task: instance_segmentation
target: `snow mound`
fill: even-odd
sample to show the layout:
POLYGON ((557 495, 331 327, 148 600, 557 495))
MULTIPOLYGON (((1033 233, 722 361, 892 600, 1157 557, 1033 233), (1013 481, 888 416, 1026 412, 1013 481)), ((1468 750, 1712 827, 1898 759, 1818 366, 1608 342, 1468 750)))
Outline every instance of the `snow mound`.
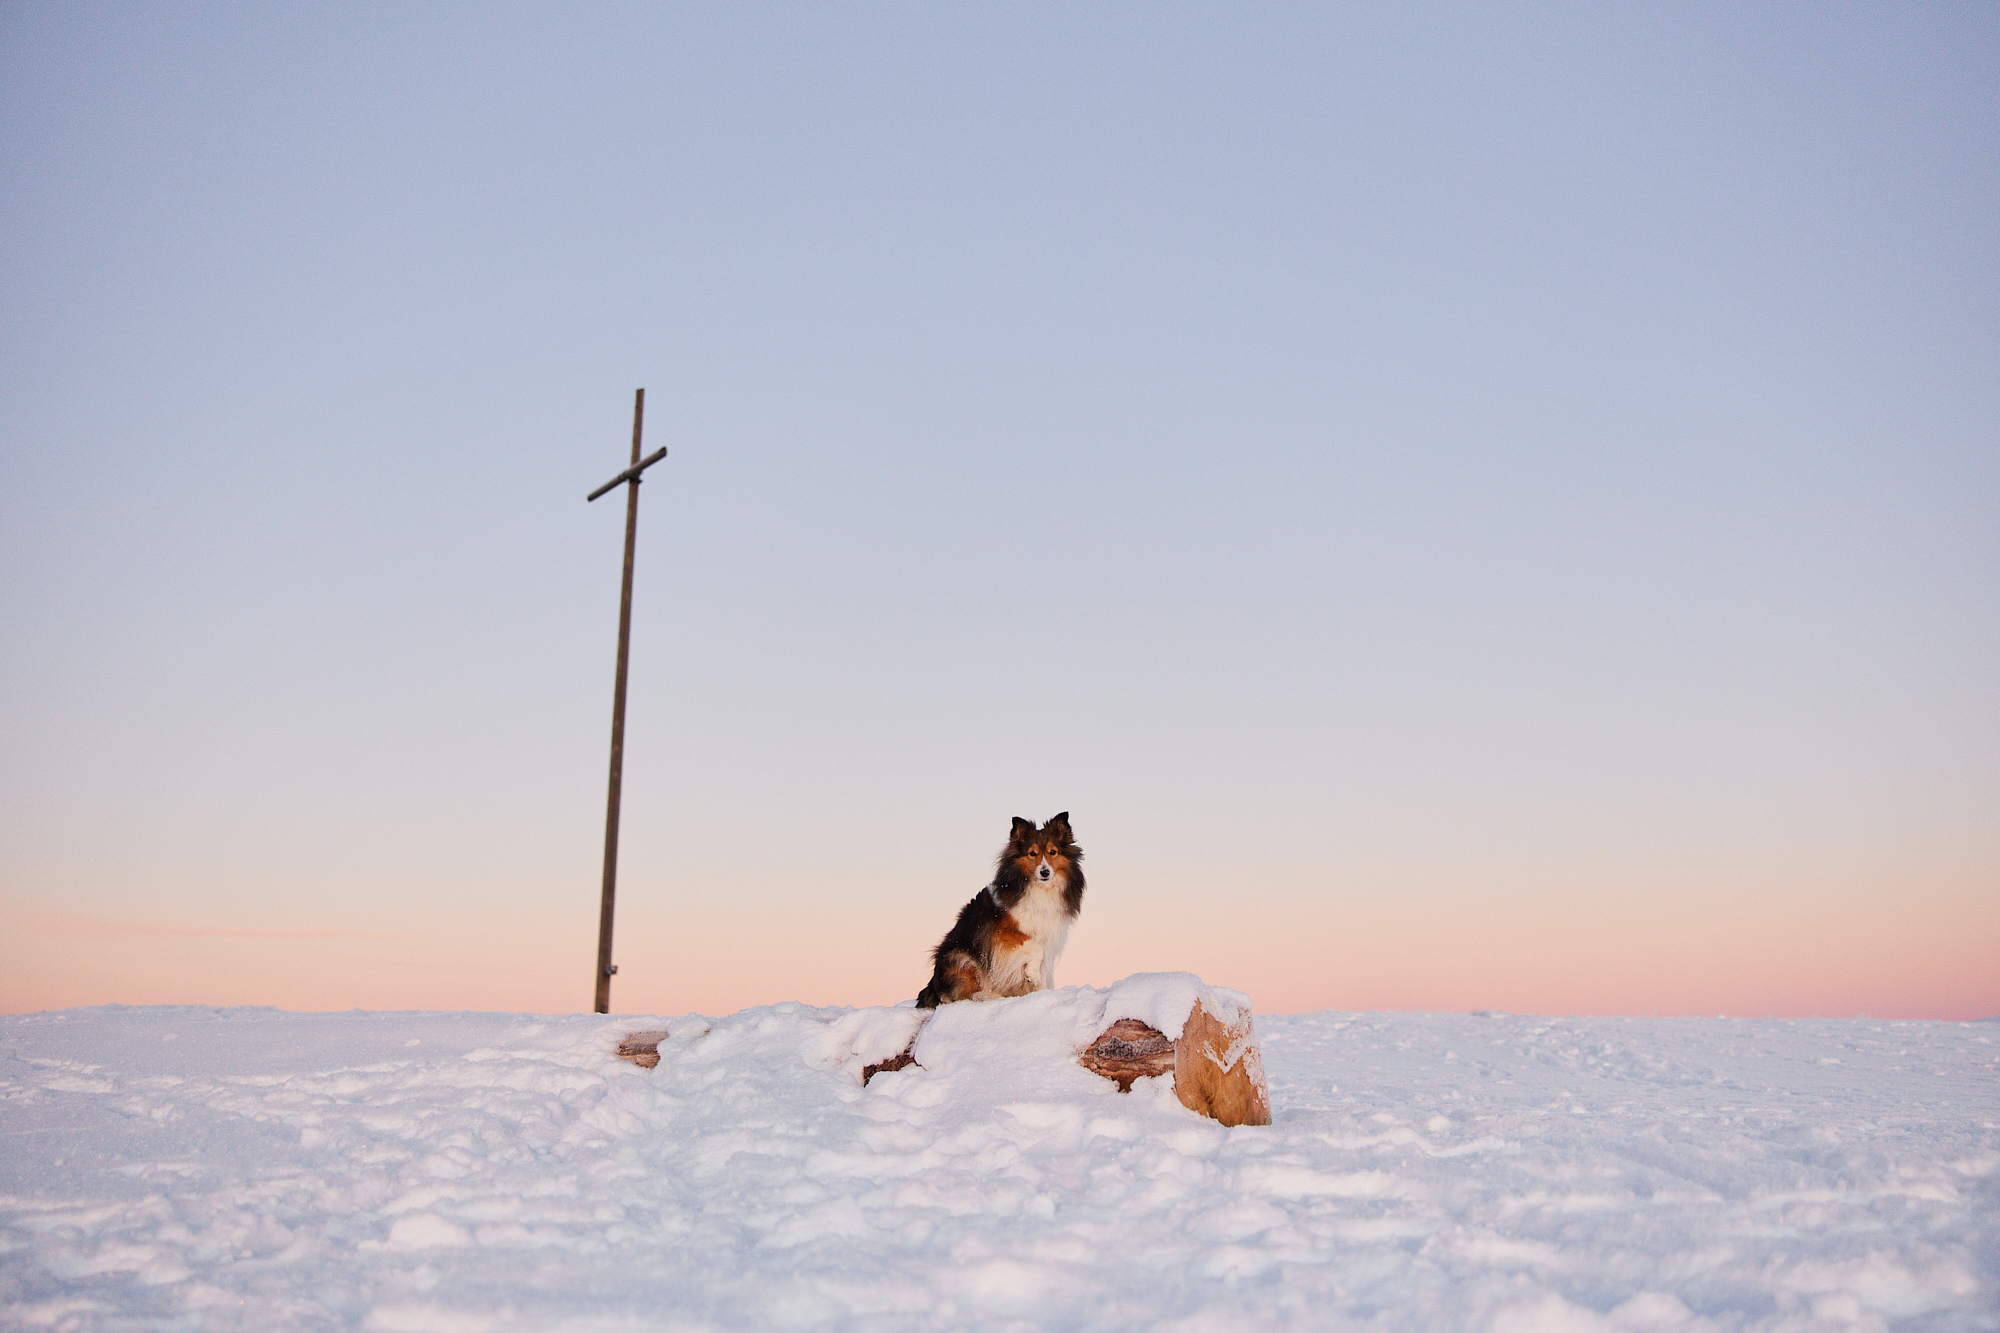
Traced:
MULTIPOLYGON (((1070 987, 1040 992, 1004 1002, 954 1003, 929 1012, 910 1005, 852 1010, 808 1038, 804 1054, 811 1065, 840 1071, 849 1081, 862 1085, 866 1068, 911 1049, 916 1067, 907 1076, 927 1085, 923 1096, 934 1099, 982 1098, 995 1088, 1015 1097, 1029 1089, 1042 1096, 1101 1096, 1103 1080, 1076 1065, 1076 1056, 1119 1018, 1137 1018, 1172 1038, 1180 1035, 1197 1002, 1226 1023, 1250 1011, 1250 999, 1239 991, 1210 986, 1190 972, 1137 974, 1106 989, 1070 987)), ((1226 1058, 1225 1068, 1243 1053, 1236 1049, 1226 1058)))
POLYGON ((1074 1051, 1119 1017, 1176 1033, 1192 1005, 1248 1005, 1176 973, 937 1011, 771 1005, 720 1018, 391 1014, 108 1007, 0 1020, 0 1327, 71 1329, 1182 1329, 1991 1330, 2000 1327, 2000 1024, 1580 1019, 1437 1015, 1257 1015, 1275 1123, 1228 1130, 1187 1110, 1154 1078, 1125 1093, 1074 1065, 1074 1051), (666 1029, 658 1068, 642 1069, 611 1054, 627 1032, 666 1029), (916 1036, 919 1066, 860 1079, 916 1036))

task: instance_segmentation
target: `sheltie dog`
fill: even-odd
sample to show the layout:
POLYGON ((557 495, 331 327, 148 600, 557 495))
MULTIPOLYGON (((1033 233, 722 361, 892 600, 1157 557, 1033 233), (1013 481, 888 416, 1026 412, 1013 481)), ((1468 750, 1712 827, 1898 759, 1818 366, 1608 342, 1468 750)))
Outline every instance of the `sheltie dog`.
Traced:
POLYGON ((1074 840, 1065 811, 1038 829, 1031 821, 1014 817, 1010 839, 1000 853, 995 878, 966 905, 933 953, 934 975, 915 1001, 919 1008, 935 1008, 942 1003, 1018 996, 1053 987, 1055 967, 1080 908, 1085 886, 1081 850, 1074 840))

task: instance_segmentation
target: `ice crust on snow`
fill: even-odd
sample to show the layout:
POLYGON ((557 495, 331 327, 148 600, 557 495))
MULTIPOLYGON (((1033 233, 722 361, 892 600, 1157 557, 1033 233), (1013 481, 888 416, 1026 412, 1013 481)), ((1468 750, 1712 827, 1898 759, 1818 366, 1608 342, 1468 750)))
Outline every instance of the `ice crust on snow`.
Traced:
POLYGON ((1070 1329, 1673 1330, 1677 1333, 2000 1329, 2000 1023, 1560 1019, 1516 1015, 1318 1014, 1255 1017, 1276 1123, 1227 1130, 1184 1109, 1155 1078, 1124 1094, 1073 1064, 1074 1050, 1121 1016, 1176 1034, 1199 984, 1173 975, 940 1009, 918 1037, 918 1066, 859 1081, 859 1067, 898 1052, 924 1017, 912 1008, 857 1010, 783 1004, 716 1018, 318 1013, 183 1008, 93 1009, 0 1020, 0 1327, 68 1329, 1070 1329), (627 1031, 667 1029, 657 1070, 612 1056, 627 1031))

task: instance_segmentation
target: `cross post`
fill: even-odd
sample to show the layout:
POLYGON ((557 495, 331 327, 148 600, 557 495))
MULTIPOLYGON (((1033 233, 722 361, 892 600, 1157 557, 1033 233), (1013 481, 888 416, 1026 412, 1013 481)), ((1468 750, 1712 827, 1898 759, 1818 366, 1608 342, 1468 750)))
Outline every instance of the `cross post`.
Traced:
POLYGON ((639 485, 642 472, 668 455, 664 447, 642 460, 640 456, 645 390, 640 387, 635 398, 630 467, 586 496, 591 502, 623 483, 628 486, 628 494, 610 759, 604 859, 593 1011, 601 1014, 609 1012, 610 981, 618 969, 611 960, 621 792, 628 661, 639 485))

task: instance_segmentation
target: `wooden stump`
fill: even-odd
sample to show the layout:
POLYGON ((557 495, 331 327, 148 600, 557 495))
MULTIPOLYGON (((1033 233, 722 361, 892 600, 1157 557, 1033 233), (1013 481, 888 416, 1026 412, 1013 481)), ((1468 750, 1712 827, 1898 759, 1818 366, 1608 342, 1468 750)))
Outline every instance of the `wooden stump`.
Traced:
POLYGON ((1078 1059, 1086 1069, 1117 1082, 1121 1093, 1127 1092, 1138 1078, 1155 1076, 1172 1072, 1175 1066, 1176 1053, 1174 1043, 1158 1030, 1136 1019, 1121 1019, 1106 1030, 1078 1059))
POLYGON ((1249 1014, 1245 1012, 1234 1024, 1222 1022, 1197 1001, 1178 1039, 1170 1040, 1162 1032, 1136 1019, 1121 1019, 1105 1031, 1078 1058, 1083 1067, 1117 1082, 1121 1092, 1128 1092, 1136 1079, 1173 1072, 1175 1096, 1188 1108, 1227 1126, 1271 1124, 1268 1094, 1249 1014))
POLYGON ((665 1031, 632 1032, 616 1046, 616 1054, 621 1058, 630 1060, 644 1068, 654 1068, 659 1064, 658 1044, 668 1039, 669 1033, 665 1031))

